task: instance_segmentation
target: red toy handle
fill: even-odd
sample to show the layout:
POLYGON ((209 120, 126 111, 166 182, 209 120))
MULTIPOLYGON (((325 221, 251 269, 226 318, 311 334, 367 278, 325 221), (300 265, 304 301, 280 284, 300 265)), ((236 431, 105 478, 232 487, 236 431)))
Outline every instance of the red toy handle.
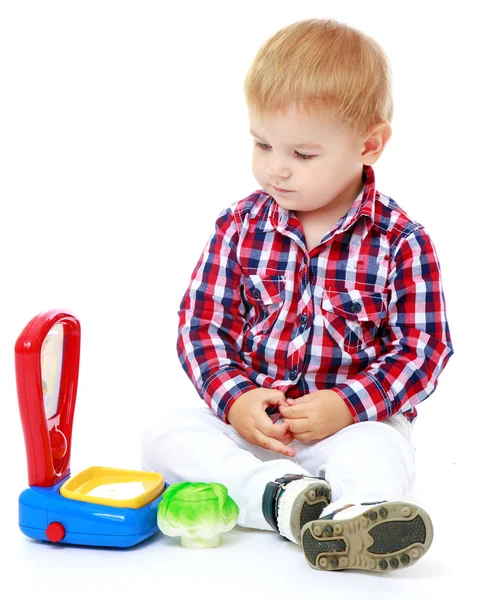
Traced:
POLYGON ((15 358, 17 393, 27 455, 29 486, 51 487, 70 474, 70 461, 72 429, 77 389, 80 352, 80 323, 74 315, 66 311, 54 309, 39 314, 30 321, 18 338, 15 347, 15 358), (42 382, 41 361, 42 344, 50 330, 60 322, 63 326, 63 348, 60 384, 56 412, 51 416, 47 416, 45 411, 42 382))

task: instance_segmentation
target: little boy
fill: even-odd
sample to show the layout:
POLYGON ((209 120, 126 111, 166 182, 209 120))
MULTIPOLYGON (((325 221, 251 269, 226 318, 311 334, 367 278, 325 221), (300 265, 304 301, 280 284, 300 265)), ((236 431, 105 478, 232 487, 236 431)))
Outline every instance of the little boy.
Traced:
POLYGON ((292 24, 275 34, 259 51, 246 77, 245 90, 254 145, 253 173, 262 188, 221 212, 181 303, 178 351, 182 365, 208 407, 179 410, 148 429, 143 442, 143 467, 163 473, 167 481, 222 482, 240 507, 239 526, 274 530, 301 546, 309 565, 319 569, 363 569, 383 572, 412 565, 428 550, 433 536, 432 521, 423 509, 404 500, 414 484, 415 466, 411 432, 417 405, 434 391, 439 376, 452 352, 438 261, 432 241, 423 226, 409 218, 396 202, 376 189, 373 167, 391 137, 392 105, 390 67, 382 49, 373 39, 337 21, 313 19, 292 24))

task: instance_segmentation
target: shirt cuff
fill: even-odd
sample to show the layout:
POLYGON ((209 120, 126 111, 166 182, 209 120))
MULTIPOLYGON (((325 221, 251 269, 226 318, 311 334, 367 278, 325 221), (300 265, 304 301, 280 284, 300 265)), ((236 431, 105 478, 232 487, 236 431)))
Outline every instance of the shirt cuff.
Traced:
POLYGON ((203 386, 202 393, 203 398, 218 417, 227 424, 227 413, 237 398, 248 391, 259 388, 242 371, 233 367, 229 367, 215 373, 207 379, 203 386))
POLYGON ((377 379, 369 374, 364 372, 359 374, 358 376, 336 386, 330 389, 337 393, 343 398, 351 413, 355 422, 373 420, 381 421, 391 416, 392 408, 392 404, 386 392, 377 379))

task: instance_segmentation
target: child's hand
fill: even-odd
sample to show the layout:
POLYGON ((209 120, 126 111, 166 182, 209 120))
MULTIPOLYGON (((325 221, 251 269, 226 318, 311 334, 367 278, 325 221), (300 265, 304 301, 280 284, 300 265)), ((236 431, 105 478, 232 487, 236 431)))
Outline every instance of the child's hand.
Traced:
POLYGON ((255 390, 251 390, 243 394, 234 402, 227 415, 228 421, 243 438, 249 442, 259 446, 290 457, 295 456, 295 451, 286 445, 292 442, 293 436, 289 433, 287 424, 274 424, 264 410, 270 406, 288 406, 284 393, 273 389, 260 388, 255 390))
POLYGON ((296 440, 304 442, 321 440, 355 422, 344 400, 334 392, 327 389, 309 394, 297 399, 287 399, 288 407, 280 405, 279 410, 285 424, 289 425, 289 430, 296 440))

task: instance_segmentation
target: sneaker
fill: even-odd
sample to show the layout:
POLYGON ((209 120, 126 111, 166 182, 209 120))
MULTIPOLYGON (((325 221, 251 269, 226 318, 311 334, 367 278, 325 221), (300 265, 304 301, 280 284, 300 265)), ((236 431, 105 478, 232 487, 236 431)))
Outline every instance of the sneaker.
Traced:
POLYGON ((324 508, 328 505, 331 499, 331 489, 329 483, 322 478, 295 474, 297 475, 287 475, 267 484, 263 496, 262 506, 263 514, 270 526, 284 537, 299 544, 303 526, 309 522, 320 517, 324 508))
POLYGON ((327 570, 361 569, 370 571, 384 572, 410 566, 419 560, 427 551, 431 545, 433 537, 433 527, 430 517, 422 508, 406 502, 374 502, 369 509, 364 505, 349 505, 322 518, 308 523, 303 526, 301 533, 301 544, 307 561, 314 569, 327 570))

